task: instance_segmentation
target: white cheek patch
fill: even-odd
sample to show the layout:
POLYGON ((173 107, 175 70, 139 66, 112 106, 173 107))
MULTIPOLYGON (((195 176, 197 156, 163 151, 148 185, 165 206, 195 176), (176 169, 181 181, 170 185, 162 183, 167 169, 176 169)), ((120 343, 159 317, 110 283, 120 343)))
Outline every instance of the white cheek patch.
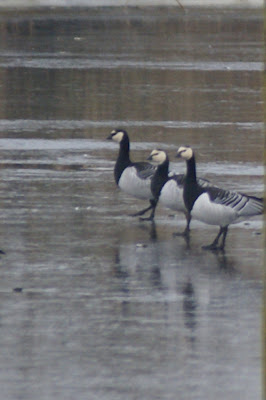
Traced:
POLYGON ((163 164, 166 159, 166 157, 167 157, 165 152, 161 151, 153 151, 151 154, 152 158, 151 162, 155 165, 159 165, 163 164))
POLYGON ((157 150, 153 150, 150 154, 150 160, 152 164, 157 165, 158 163, 158 152, 157 150))
POLYGON ((186 159, 188 160, 192 158, 193 154, 193 152, 191 148, 188 148, 186 154, 186 159))
POLYGON ((189 147, 180 147, 178 150, 179 155, 180 153, 181 158, 182 158, 187 161, 188 160, 192 158, 193 156, 193 150, 189 147))
POLYGON ((119 143, 122 141, 124 135, 123 132, 118 132, 112 137, 112 141, 113 140, 119 143))
POLYGON ((159 152, 156 158, 157 158, 156 160, 159 164, 163 164, 163 163, 166 159, 166 154, 163 152, 159 152))
POLYGON ((186 148, 186 149, 184 152, 183 150, 182 157, 183 158, 186 160, 190 160, 192 158, 193 154, 193 152, 191 148, 186 148))

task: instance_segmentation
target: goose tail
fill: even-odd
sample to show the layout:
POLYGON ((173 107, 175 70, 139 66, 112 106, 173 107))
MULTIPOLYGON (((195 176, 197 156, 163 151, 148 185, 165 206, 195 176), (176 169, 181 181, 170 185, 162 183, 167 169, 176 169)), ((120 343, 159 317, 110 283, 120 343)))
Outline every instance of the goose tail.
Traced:
POLYGON ((249 196, 242 194, 242 202, 240 202, 239 207, 240 205, 238 212, 240 217, 246 217, 258 215, 262 214, 264 210, 264 199, 253 196, 249 196))

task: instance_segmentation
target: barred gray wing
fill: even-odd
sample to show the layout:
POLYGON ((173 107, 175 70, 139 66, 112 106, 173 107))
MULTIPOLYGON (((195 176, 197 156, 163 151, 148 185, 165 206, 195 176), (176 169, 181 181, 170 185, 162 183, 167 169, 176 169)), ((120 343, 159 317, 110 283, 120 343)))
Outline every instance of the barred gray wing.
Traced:
POLYGON ((251 196, 237 192, 234 192, 214 187, 210 187, 205 190, 209 193, 210 198, 214 203, 223 205, 229 207, 233 209, 237 212, 239 216, 249 216, 262 214, 264 206, 263 203, 263 199, 253 196, 251 196))
POLYGON ((208 187, 213 186, 209 180, 202 178, 198 178, 197 181, 198 185, 203 188, 207 188, 208 187))
MULTIPOLYGON (((177 183, 179 187, 183 187, 185 179, 185 175, 183 174, 169 174, 169 178, 172 179, 174 179, 177 183)), ((211 186, 211 183, 206 179, 202 178, 198 178, 197 181, 200 186, 201 187, 203 188, 211 186)))
POLYGON ((148 179, 152 177, 155 172, 156 168, 156 167, 151 164, 144 162, 139 162, 132 165, 136 168, 137 174, 137 176, 142 179, 148 179))
POLYGON ((179 187, 183 187, 185 178, 185 175, 183 174, 173 174, 168 178, 175 180, 173 181, 177 181, 176 182, 179 187))

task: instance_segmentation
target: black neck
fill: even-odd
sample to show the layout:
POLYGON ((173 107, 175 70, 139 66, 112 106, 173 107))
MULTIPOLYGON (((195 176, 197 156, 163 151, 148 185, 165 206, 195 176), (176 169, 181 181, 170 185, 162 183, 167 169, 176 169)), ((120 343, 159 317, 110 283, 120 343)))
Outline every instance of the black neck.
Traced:
POLYGON ((196 164, 195 157, 193 154, 193 157, 189 160, 185 163, 187 163, 187 167, 186 182, 193 183, 193 184, 197 184, 196 168, 196 164))
POLYGON ((169 161, 168 156, 167 158, 162 164, 158 166, 154 175, 151 182, 151 189, 153 196, 157 199, 159 198, 161 190, 165 183, 168 181, 169 161))
POLYGON ((127 136, 124 136, 124 137, 120 143, 120 147, 118 157, 116 162, 114 171, 115 179, 116 183, 118 184, 120 178, 125 168, 126 168, 132 164, 130 158, 129 154, 130 150, 129 140, 127 136))
POLYGON ((189 213, 192 209, 195 202, 198 197, 202 192, 202 191, 197 182, 196 169, 196 165, 195 156, 193 155, 192 159, 186 161, 187 167, 187 172, 185 177, 184 186, 184 199, 185 205, 189 213))

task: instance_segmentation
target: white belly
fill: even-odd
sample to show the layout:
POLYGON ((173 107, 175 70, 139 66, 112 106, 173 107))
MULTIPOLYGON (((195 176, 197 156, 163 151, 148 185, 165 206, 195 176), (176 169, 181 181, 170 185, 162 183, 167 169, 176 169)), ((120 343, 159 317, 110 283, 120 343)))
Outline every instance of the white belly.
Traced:
POLYGON ((209 195, 206 193, 202 193, 195 202, 191 214, 192 218, 194 218, 207 224, 213 225, 226 226, 233 223, 237 220, 237 213, 230 207, 215 203, 210 201, 209 195))
POLYGON ((118 184, 121 189, 127 193, 137 198, 142 199, 149 199, 153 198, 150 187, 151 185, 151 179, 142 179, 137 176, 136 169, 133 167, 129 167, 124 170, 124 171, 121 176, 118 184))
POLYGON ((173 210, 180 212, 185 212, 185 207, 183 199, 183 189, 179 188, 174 180, 169 180, 162 188, 159 200, 162 205, 173 210))

